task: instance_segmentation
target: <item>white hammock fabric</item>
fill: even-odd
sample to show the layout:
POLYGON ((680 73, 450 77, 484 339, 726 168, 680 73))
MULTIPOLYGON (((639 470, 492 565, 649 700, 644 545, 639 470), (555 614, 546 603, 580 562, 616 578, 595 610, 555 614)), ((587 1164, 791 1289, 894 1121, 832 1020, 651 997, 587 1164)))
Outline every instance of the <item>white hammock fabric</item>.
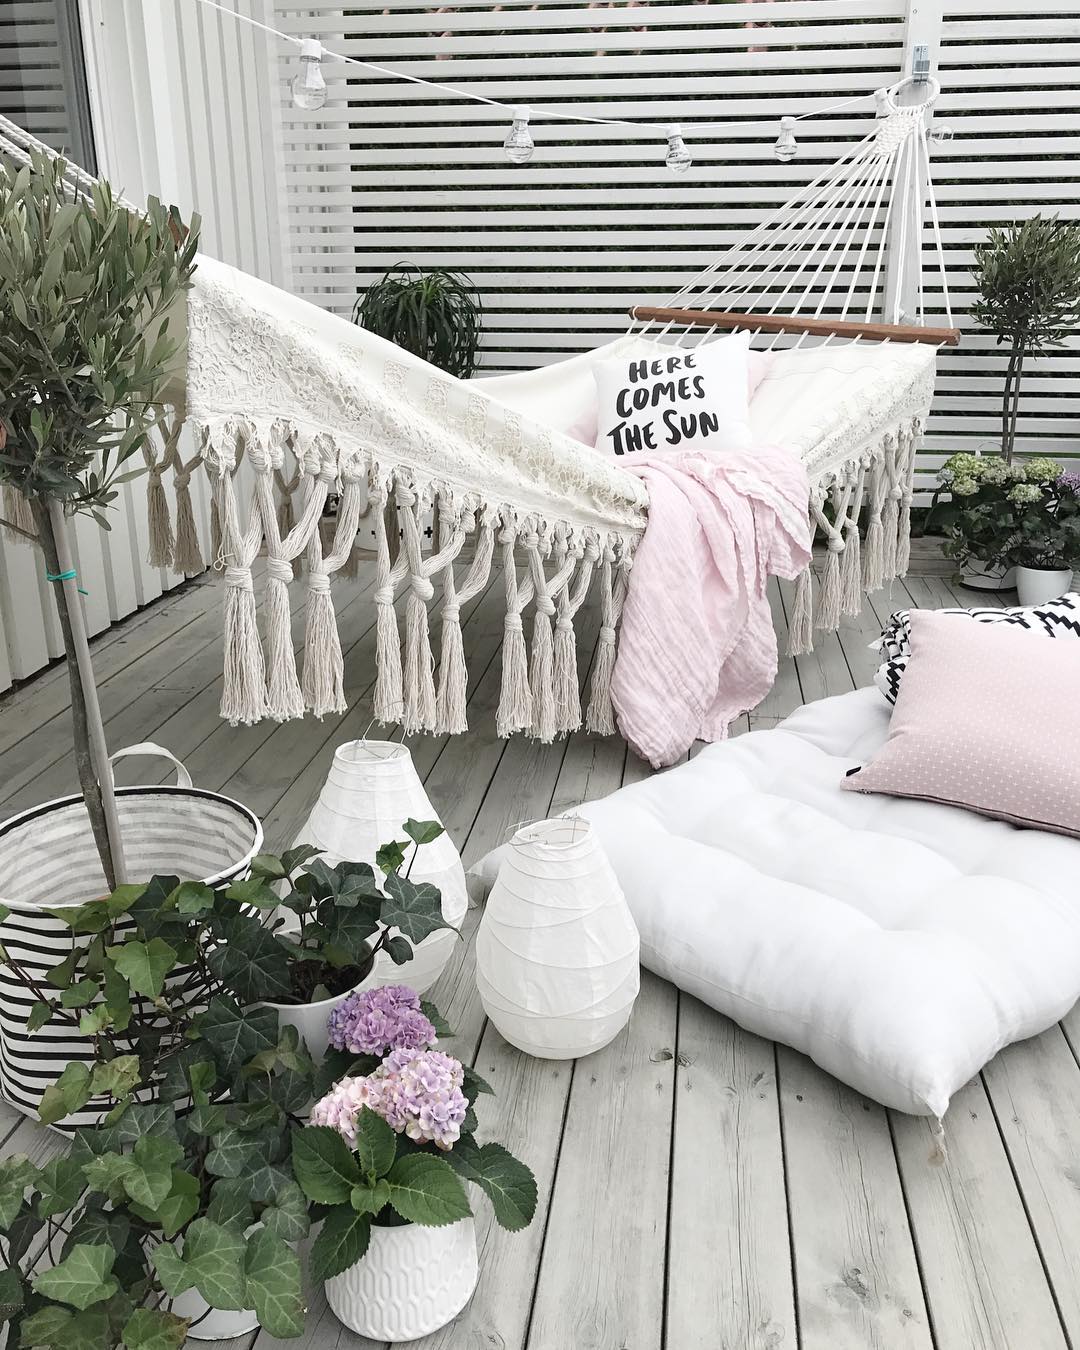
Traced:
MULTIPOLYGON (((181 409, 162 419, 163 454, 150 455, 151 561, 193 571, 201 567, 188 493, 189 478, 201 462, 214 485, 214 562, 225 571, 225 673, 221 715, 234 724, 345 712, 344 671, 329 582, 354 566, 361 520, 372 532, 376 560, 377 658, 374 716, 414 732, 464 732, 467 674, 459 621, 461 605, 485 589, 496 556, 502 565, 506 598, 498 734, 522 732, 547 742, 582 725, 574 621, 592 591, 600 592, 601 628, 584 724, 595 732, 614 731, 609 689, 618 625, 635 545, 647 525, 647 496, 637 477, 545 424, 575 381, 593 382, 592 363, 614 351, 678 340, 651 326, 601 350, 525 374, 462 382, 333 315, 208 258, 202 258, 188 300, 186 412, 199 452, 185 463, 178 450, 181 409), (300 559, 307 565, 307 613, 303 659, 298 669, 291 640, 288 588, 300 559), (252 568, 262 552, 267 558, 260 633, 252 568), (174 532, 161 479, 171 468, 178 491, 174 532), (324 508, 331 493, 341 495, 332 532, 325 534, 324 508), (439 530, 429 549, 424 542, 424 520, 433 507, 439 530), (437 610, 441 657, 435 663, 430 629, 437 610), (394 603, 407 589, 403 640, 394 603), (531 610, 530 650, 523 622, 531 610)), ((797 584, 789 650, 810 651, 814 626, 830 630, 861 608, 863 594, 906 570, 914 458, 933 390, 934 347, 861 341, 810 346, 800 339, 776 357, 750 408, 755 441, 789 448, 803 459, 813 486, 808 511, 829 547, 817 598, 809 568, 797 584)), ((847 317, 857 300, 869 312, 880 303, 882 239, 894 230, 921 230, 928 163, 924 109, 898 108, 889 93, 875 131, 672 300, 685 307, 734 300, 745 310, 847 317)), ((21 158, 34 140, 0 118, 0 148, 21 158)), ((72 168, 72 185, 85 186, 86 175, 72 168)))

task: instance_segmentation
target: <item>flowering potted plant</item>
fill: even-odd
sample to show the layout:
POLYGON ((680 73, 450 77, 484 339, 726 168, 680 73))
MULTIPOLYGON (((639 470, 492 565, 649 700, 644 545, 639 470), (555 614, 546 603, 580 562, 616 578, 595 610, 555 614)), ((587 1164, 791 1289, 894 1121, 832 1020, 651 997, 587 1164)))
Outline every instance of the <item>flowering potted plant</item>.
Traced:
POLYGON ((339 1054, 352 1058, 350 1069, 314 1106, 308 1126, 293 1135, 292 1164, 297 1181, 324 1219, 310 1251, 312 1274, 324 1281, 329 1305, 347 1327, 374 1340, 397 1342, 428 1334, 455 1318, 471 1296, 479 1273, 472 1213, 464 1182, 474 1183, 491 1199, 497 1223, 512 1231, 528 1225, 535 1211, 537 1192, 533 1173, 498 1143, 476 1143, 474 1100, 491 1088, 456 1059, 435 1048, 442 1024, 430 1017, 415 992, 402 985, 351 994, 332 1019, 331 1038, 339 1054))
POLYGON ((1080 472, 1061 472, 1047 483, 1018 485, 1016 491, 1024 493, 1019 536, 1014 549, 1018 597, 1022 605, 1032 605, 1056 598, 1068 592, 1072 584, 1074 568, 1080 560, 1080 472))
MULTIPOLYGON (((1063 474, 1060 464, 1045 456, 1010 464, 998 455, 955 454, 942 466, 927 521, 927 530, 940 530, 945 536, 943 551, 965 568, 977 567, 996 589, 1014 585, 1018 566, 1046 566, 1063 557, 1062 567, 1071 565, 1076 556, 1074 527, 1077 494, 1070 486, 1072 476, 1063 474)), ((986 587, 986 581, 964 574, 963 584, 986 587)))

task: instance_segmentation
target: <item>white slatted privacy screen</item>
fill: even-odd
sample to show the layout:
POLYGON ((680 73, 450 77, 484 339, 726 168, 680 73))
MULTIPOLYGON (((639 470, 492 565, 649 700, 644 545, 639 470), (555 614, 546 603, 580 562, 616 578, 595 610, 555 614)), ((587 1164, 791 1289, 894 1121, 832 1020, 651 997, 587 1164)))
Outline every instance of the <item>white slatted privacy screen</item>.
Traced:
POLYGON ((67 152, 93 169, 93 145, 89 130, 89 111, 81 57, 80 25, 75 0, 4 0, 0 7, 0 111, 49 145, 67 152))
MULTIPOLYGON (((570 0, 465 0, 437 7, 419 0, 356 0, 347 8, 278 3, 278 25, 352 55, 534 109, 535 157, 523 168, 506 163, 501 147, 508 121, 499 111, 341 65, 324 64, 331 97, 320 115, 286 107, 283 136, 295 290, 346 315, 358 289, 398 260, 463 269, 480 284, 486 307, 483 364, 490 372, 535 366, 602 343, 623 330, 631 303, 659 303, 870 128, 873 103, 800 123, 798 158, 780 165, 772 149, 782 114, 799 114, 891 83, 901 76, 908 7, 904 0, 762 0, 749 3, 672 3, 668 0, 592 5, 570 0), (663 167, 664 139, 656 132, 542 122, 545 102, 599 116, 682 123, 695 165, 677 179, 663 167)), ((955 311, 970 302, 970 250, 989 224, 1049 210, 1073 219, 1080 211, 1075 155, 1080 144, 1080 25, 1073 0, 945 0, 941 30, 939 118, 956 133, 933 157, 955 311)), ((994 443, 1003 362, 985 334, 970 334, 959 351, 942 354, 937 398, 921 465, 924 485, 944 453, 994 443)), ((1080 429, 1080 363, 1076 343, 1033 365, 1018 433, 1021 450, 1073 454, 1080 429)), ((932 312, 940 306, 940 279, 931 247, 926 249, 924 273, 932 312)), ((282 76, 296 72, 294 52, 282 52, 282 76)))

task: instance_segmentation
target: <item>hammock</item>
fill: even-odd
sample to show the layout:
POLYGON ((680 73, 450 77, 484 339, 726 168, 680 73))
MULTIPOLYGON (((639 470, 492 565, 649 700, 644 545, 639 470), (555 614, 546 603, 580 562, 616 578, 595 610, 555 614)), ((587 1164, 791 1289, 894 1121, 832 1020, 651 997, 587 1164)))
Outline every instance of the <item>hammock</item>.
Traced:
MULTIPOLYGON (((193 572, 201 568, 187 482, 200 464, 213 482, 213 555, 225 575, 225 668, 221 715, 234 724, 346 712, 343 662, 329 582, 354 567, 359 546, 371 543, 376 566, 377 665, 374 716, 414 732, 464 732, 467 674, 460 627, 460 607, 487 587, 493 563, 501 560, 505 610, 498 734, 522 732, 547 742, 582 725, 574 620, 591 593, 600 593, 601 625, 584 722, 592 732, 614 731, 610 692, 616 635, 635 545, 647 526, 647 495, 638 478, 544 423, 545 412, 604 355, 709 338, 718 328, 749 327, 777 351, 750 409, 756 443, 788 446, 802 457, 813 485, 808 510, 829 547, 817 600, 810 569, 798 580, 790 650, 810 651, 813 626, 831 630, 861 607, 863 593, 906 571, 914 457, 933 389, 935 346, 956 334, 899 322, 921 316, 921 285, 914 316, 900 313, 901 284, 892 287, 891 324, 870 324, 882 287, 883 240, 919 241, 929 178, 925 114, 936 92, 917 107, 898 106, 895 90, 882 91, 877 129, 661 308, 635 311, 632 331, 606 348, 525 374, 461 382, 362 329, 212 259, 201 257, 189 298, 186 385, 162 420, 162 454, 149 452, 152 563, 193 572), (291 638, 288 587, 302 558, 307 574, 307 615, 302 664, 297 666, 291 638), (172 528, 161 477, 171 468, 177 489, 176 530, 172 528), (252 568, 266 554, 260 633, 252 568), (198 451, 185 463, 178 448, 185 415, 198 451), (430 623, 437 608, 441 651, 434 661, 430 623), (403 636, 394 604, 406 590, 403 636), (338 497, 335 519, 325 517, 331 497, 338 497), (531 609, 530 645, 523 621, 531 609)), ((0 149, 22 160, 35 140, 0 117, 0 149)), ((87 175, 70 167, 73 186, 86 186, 87 175)), ((941 252, 931 188, 930 213, 941 252)))

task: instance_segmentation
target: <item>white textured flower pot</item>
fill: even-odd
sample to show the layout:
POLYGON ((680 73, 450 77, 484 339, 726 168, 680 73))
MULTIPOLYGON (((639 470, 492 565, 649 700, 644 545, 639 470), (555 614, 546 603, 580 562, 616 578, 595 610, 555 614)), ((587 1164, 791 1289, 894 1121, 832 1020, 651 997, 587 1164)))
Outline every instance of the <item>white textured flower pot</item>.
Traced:
POLYGON ((574 1058, 597 1051, 613 1040, 629 1019, 639 986, 639 935, 618 881, 590 823, 572 817, 541 822, 519 829, 510 845, 488 899, 476 940, 476 979, 484 1010, 505 1039, 527 1054, 548 1058, 574 1058))
POLYGON ((1016 571, 1016 584, 1019 602, 1023 606, 1037 605, 1063 596, 1071 590, 1074 572, 1070 569, 1060 570, 1048 570, 1017 566, 1016 571))
MULTIPOLYGON (((366 861, 374 865, 379 846, 402 837, 402 823, 410 817, 419 821, 439 819, 413 766, 410 750, 400 743, 359 740, 338 747, 326 782, 308 820, 293 842, 312 844, 322 849, 327 862, 366 861)), ((447 833, 432 843, 420 847, 409 877, 416 882, 429 882, 441 891, 443 918, 459 929, 467 910, 467 891, 461 859, 447 833)), ((415 947, 413 961, 399 968, 382 952, 362 987, 404 983, 422 993, 434 983, 452 954, 457 938, 446 929, 430 935, 415 947)))
POLYGON ((196 1290, 191 1289, 178 1296, 172 1304, 172 1310, 177 1316, 188 1319, 195 1324, 190 1327, 187 1333, 188 1340, 211 1341, 224 1341, 251 1332, 259 1327, 258 1317, 254 1310, 248 1309, 235 1311, 211 1308, 196 1290))
POLYGON ((969 560, 962 569, 962 585, 970 589, 990 591, 1002 591, 1014 589, 1017 585, 1015 568, 1004 569, 1000 566, 987 564, 974 560, 969 560))
POLYGON ((327 1022, 330 1015, 354 990, 366 987, 366 981, 362 981, 352 989, 318 1002, 303 1004, 285 1004, 269 1002, 265 1005, 278 1011, 279 1027, 294 1026, 314 1059, 319 1060, 324 1057, 329 1047, 327 1022))
POLYGON ((351 1330, 378 1342, 402 1342, 416 1339, 440 1329, 460 1313, 472 1296, 479 1276, 474 1224, 472 1218, 442 1227, 425 1227, 414 1224, 391 1227, 372 1225, 369 1249, 360 1262, 324 1283, 328 1305, 343 1324, 351 1330))

